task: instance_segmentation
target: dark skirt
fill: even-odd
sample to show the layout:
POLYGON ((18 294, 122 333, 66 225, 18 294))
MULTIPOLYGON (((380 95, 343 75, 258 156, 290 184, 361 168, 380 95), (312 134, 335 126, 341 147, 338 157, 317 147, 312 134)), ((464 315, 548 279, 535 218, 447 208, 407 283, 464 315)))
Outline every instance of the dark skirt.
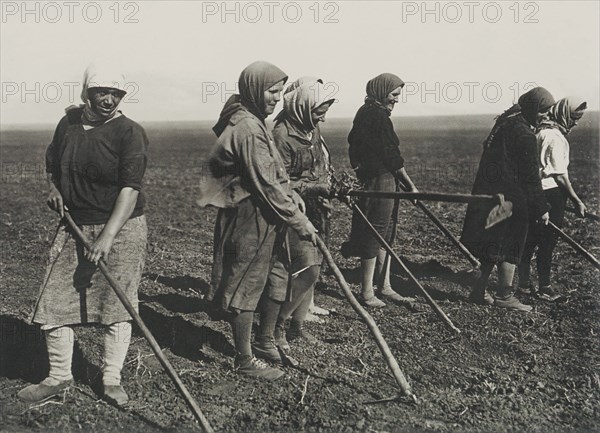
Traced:
MULTIPOLYGON (((358 206, 366 216, 369 221, 376 229, 379 234, 389 243, 392 238, 392 233, 394 229, 393 217, 394 205, 394 199, 362 197, 357 202, 358 206)), ((375 236, 371 234, 370 230, 360 215, 354 211, 352 218, 352 223, 350 237, 349 241, 344 244, 342 252, 344 256, 355 256, 365 259, 376 257, 378 252, 381 247, 379 242, 375 236)), ((397 185, 395 177, 390 173, 384 173, 376 177, 369 179, 364 182, 364 190, 377 191, 392 192, 396 191, 397 185)))
MULTIPOLYGON (((88 323, 99 323, 107 325, 132 319, 97 266, 84 257, 84 247, 81 241, 73 234, 68 226, 62 224, 58 229, 50 250, 49 259, 45 278, 31 319, 32 323, 47 325, 66 325, 88 323)), ((147 232, 146 217, 142 215, 128 220, 115 238, 111 251, 106 261, 109 271, 119 283, 127 298, 137 310, 138 304, 138 289, 146 256, 147 232)), ((102 233, 103 225, 85 225, 80 227, 88 239, 93 241, 102 233)))
POLYGON ((460 241, 468 248, 470 252, 482 262, 495 264, 503 262, 518 264, 523 253, 529 222, 529 214, 525 194, 516 182, 511 179, 510 173, 502 148, 489 148, 483 152, 473 188, 471 194, 483 194, 490 195, 503 194, 506 201, 512 202, 512 217, 487 229, 485 227, 487 218, 491 210, 498 203, 482 202, 470 203, 467 208, 460 241))
POLYGON ((236 310, 255 311, 263 292, 274 300, 283 301, 287 300, 287 270, 282 264, 288 263, 285 247, 285 229, 269 222, 262 213, 260 209, 253 201, 252 196, 240 201, 237 207, 219 209, 214 233, 214 259, 211 282, 211 290, 207 297, 208 300, 214 300, 223 310, 236 310))

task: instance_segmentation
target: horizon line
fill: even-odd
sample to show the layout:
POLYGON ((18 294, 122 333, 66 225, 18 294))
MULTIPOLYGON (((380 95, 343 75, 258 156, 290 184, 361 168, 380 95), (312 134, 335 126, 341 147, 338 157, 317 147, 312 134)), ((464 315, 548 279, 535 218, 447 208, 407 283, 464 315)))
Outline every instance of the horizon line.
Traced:
MULTIPOLYGON (((502 113, 492 112, 494 113, 458 114, 405 114, 396 116, 392 116, 392 118, 411 118, 444 117, 463 117, 486 116, 497 116, 502 113)), ((57 122, 12 122, 10 123, 0 123, 0 129, 6 128, 11 129, 22 127, 48 126, 55 127, 57 122)), ((146 123, 182 123, 205 122, 215 122, 218 120, 212 119, 195 119, 159 120, 155 119, 145 120, 137 120, 131 119, 141 124, 146 123)), ((333 116, 326 118, 329 120, 352 120, 355 116, 333 116)), ((591 113, 599 114, 600 110, 587 110, 587 113, 591 113)))

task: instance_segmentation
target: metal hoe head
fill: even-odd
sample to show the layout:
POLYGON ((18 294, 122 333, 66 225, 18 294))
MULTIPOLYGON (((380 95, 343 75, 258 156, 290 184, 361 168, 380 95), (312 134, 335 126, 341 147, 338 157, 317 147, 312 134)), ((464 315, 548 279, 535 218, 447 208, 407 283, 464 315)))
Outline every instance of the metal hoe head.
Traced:
POLYGON ((485 229, 488 229, 512 216, 512 209, 513 207, 512 202, 505 200, 503 194, 498 194, 497 196, 499 203, 492 208, 487 217, 486 222, 485 229))

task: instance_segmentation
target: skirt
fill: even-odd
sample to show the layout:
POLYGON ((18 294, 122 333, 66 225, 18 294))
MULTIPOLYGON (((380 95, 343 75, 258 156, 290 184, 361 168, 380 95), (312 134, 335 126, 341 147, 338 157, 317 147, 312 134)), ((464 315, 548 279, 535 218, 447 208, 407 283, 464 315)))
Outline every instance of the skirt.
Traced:
POLYGON ((237 207, 219 209, 215 226, 214 247, 214 259, 211 280, 211 289, 206 299, 216 302, 224 310, 229 311, 233 309, 254 312, 263 293, 275 300, 282 302, 288 299, 289 288, 287 263, 289 263, 288 256, 285 246, 285 227, 280 224, 274 224, 264 216, 259 205, 255 204, 251 196, 240 202, 237 207))
MULTIPOLYGON (((57 326, 92 323, 98 323, 107 325, 132 319, 97 266, 85 258, 83 244, 71 230, 69 226, 60 224, 51 247, 46 272, 31 319, 32 323, 57 326)), ((147 246, 147 228, 146 219, 144 215, 127 220, 115 239, 111 251, 106 261, 110 273, 119 283, 127 298, 137 310, 138 306, 138 290, 145 261, 147 246)), ((87 239, 93 241, 101 234, 104 225, 85 225, 80 227, 87 239)))
MULTIPOLYGON (((366 197, 361 197, 357 204, 369 221, 375 228, 380 235, 388 242, 391 240, 394 227, 393 218, 394 204, 394 199, 366 197)), ((355 256, 365 259, 375 258, 381 246, 376 237, 372 235, 369 228, 359 214, 354 212, 352 218, 352 222, 350 240, 344 244, 342 254, 345 256, 355 256)), ((367 180, 364 185, 364 190, 375 191, 392 192, 396 191, 396 178, 389 172, 367 180)))

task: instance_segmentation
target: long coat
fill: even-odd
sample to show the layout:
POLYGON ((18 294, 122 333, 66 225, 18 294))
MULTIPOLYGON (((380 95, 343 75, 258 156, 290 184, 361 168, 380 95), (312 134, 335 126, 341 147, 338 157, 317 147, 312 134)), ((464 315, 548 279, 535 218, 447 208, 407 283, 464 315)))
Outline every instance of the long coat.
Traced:
POLYGON ((494 204, 480 202, 469 204, 465 217, 461 241, 473 254, 483 262, 490 263, 508 262, 514 264, 518 264, 522 255, 529 223, 535 221, 549 209, 543 194, 539 173, 539 161, 536 138, 532 126, 519 113, 504 120, 492 138, 484 147, 475 181, 471 194, 503 194, 506 200, 511 201, 513 206, 512 217, 485 230, 485 221, 494 204))

